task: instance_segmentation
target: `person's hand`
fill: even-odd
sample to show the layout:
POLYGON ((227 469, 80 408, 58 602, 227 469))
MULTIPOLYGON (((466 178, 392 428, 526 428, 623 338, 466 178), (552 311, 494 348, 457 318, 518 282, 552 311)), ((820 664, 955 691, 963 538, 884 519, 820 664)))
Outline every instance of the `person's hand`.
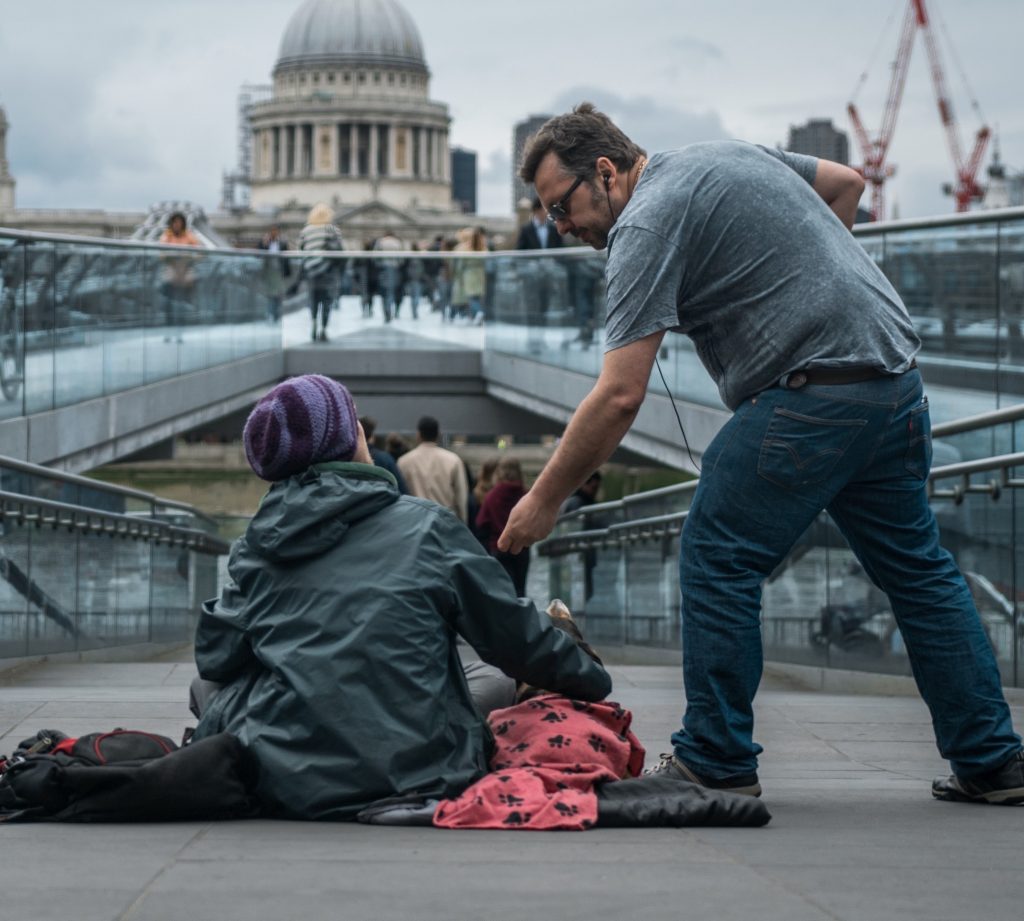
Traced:
POLYGON ((499 550, 515 554, 547 536, 553 528, 558 516, 558 507, 544 504, 536 500, 532 493, 527 493, 512 510, 505 528, 498 539, 497 544, 499 550))

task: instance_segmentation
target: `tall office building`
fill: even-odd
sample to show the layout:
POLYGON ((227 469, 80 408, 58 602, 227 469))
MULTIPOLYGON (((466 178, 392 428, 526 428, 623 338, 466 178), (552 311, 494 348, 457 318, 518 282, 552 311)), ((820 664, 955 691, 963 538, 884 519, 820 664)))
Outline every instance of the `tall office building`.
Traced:
POLYGON ((512 166, 512 207, 514 212, 519 202, 522 198, 532 199, 535 190, 520 179, 518 173, 520 162, 527 140, 542 127, 545 122, 553 116, 545 114, 535 114, 529 116, 524 120, 515 124, 513 131, 512 166))
POLYGON ((477 210, 477 152, 454 146, 451 150, 451 166, 452 198, 454 205, 464 213, 475 214, 477 210))
POLYGON ((845 165, 849 165, 849 141, 846 133, 835 129, 830 119, 810 119, 805 125, 790 126, 787 149, 793 152, 809 155, 838 162, 845 165))
POLYGON ((14 209, 14 194, 15 182, 10 173, 6 157, 6 134, 8 126, 4 110, 0 106, 0 211, 14 209))

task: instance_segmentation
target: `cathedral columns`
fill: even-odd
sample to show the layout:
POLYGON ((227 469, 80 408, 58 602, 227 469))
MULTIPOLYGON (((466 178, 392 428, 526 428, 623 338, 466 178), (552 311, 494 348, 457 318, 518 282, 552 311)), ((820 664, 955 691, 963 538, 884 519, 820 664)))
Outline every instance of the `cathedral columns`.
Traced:
POLYGON ((287 126, 280 126, 276 129, 277 139, 277 149, 275 177, 283 178, 287 176, 287 126))
POLYGON ((349 177, 356 178, 358 174, 358 125, 354 122, 349 125, 349 135, 350 139, 349 146, 350 150, 349 167, 349 177))
POLYGON ((295 135, 294 148, 294 169, 293 176, 302 177, 306 175, 305 160, 305 147, 304 126, 300 123, 294 126, 295 135))
POLYGON ((313 162, 313 176, 332 176, 337 174, 337 155, 336 144, 337 132, 335 126, 329 122, 315 125, 313 132, 314 139, 313 162))
POLYGON ((418 132, 419 155, 418 164, 418 169, 416 173, 416 178, 424 178, 427 174, 427 164, 428 160, 427 155, 428 129, 422 127, 418 132))
POLYGON ((370 122, 369 129, 369 139, 368 174, 370 178, 376 178, 378 175, 378 129, 376 124, 370 122))

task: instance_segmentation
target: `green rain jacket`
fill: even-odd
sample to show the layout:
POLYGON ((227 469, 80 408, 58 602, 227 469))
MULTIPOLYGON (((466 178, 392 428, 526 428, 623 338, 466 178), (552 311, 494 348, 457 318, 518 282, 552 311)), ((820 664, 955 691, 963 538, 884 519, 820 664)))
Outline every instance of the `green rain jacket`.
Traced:
POLYGON ((205 602, 197 628, 195 655, 201 677, 223 683, 197 727, 197 739, 225 730, 235 734, 260 763, 258 794, 269 813, 295 818, 344 820, 381 798, 412 793, 441 797, 457 794, 486 771, 491 738, 470 697, 456 647, 456 635, 463 637, 483 659, 518 680, 585 700, 602 700, 612 689, 609 676, 527 600, 516 598, 508 575, 453 514, 432 502, 399 494, 391 474, 370 465, 336 462, 317 465, 271 487, 245 534, 234 543, 229 562, 230 582, 218 600, 205 602))

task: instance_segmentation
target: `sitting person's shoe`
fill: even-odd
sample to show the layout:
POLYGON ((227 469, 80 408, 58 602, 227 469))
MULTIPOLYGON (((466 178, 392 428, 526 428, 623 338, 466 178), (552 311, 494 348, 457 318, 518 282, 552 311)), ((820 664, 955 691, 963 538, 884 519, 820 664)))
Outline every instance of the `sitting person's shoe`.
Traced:
POLYGON ((931 785, 934 798, 947 801, 972 802, 1000 805, 1015 805, 1024 804, 1024 749, 998 768, 985 774, 970 778, 960 778, 953 774, 945 778, 936 778, 931 785))
POLYGON ((741 774, 718 780, 701 777, 673 753, 664 753, 657 764, 643 771, 644 775, 661 774, 669 774, 697 785, 710 789, 757 797, 761 796, 762 790, 756 773, 741 774))

